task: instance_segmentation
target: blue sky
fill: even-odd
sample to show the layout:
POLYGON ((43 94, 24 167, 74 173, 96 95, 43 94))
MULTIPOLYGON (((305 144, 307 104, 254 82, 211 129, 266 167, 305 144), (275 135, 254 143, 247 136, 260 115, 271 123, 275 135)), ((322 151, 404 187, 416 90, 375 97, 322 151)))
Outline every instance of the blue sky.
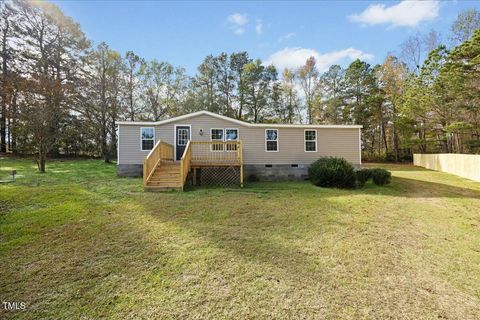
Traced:
POLYGON ((469 8, 480 8, 480 1, 433 1, 415 2, 395 1, 373 2, 368 1, 278 2, 274 1, 262 2, 249 1, 243 2, 198 1, 192 2, 103 1, 54 1, 69 16, 79 22, 87 36, 96 44, 104 41, 121 53, 131 50, 147 60, 156 59, 185 67, 188 73, 194 75, 197 67, 206 55, 228 52, 248 51, 251 57, 274 63, 278 67, 296 67, 309 56, 314 55, 319 61, 320 70, 334 63, 345 65, 357 57, 364 59, 371 63, 381 63, 388 53, 399 53, 399 46, 409 35, 434 29, 447 39, 451 24, 459 12, 469 8))

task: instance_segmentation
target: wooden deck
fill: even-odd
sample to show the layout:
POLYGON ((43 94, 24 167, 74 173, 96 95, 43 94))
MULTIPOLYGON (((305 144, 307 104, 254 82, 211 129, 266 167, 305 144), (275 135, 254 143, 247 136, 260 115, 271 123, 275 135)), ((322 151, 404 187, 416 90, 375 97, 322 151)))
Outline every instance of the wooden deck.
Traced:
POLYGON ((143 182, 145 190, 169 190, 173 189, 184 190, 188 175, 193 169, 204 167, 239 167, 240 171, 239 185, 243 187, 243 166, 242 141, 215 142, 205 141, 189 141, 182 157, 179 161, 174 161, 174 146, 159 140, 145 159, 143 169, 143 182))

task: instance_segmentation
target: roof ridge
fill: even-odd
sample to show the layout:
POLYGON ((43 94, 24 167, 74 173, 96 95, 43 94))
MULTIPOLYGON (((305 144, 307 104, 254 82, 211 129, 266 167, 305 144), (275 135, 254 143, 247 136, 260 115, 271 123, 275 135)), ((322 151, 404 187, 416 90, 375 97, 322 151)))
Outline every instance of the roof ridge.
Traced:
POLYGON ((155 121, 117 121, 116 124, 119 125, 161 125, 176 121, 193 117, 201 115, 208 115, 220 119, 228 121, 248 127, 292 127, 290 128, 302 127, 306 128, 311 127, 322 128, 363 128, 363 125, 342 125, 308 124, 289 124, 267 123, 251 123, 236 119, 226 116, 222 115, 206 110, 202 110, 178 116, 163 120, 155 121))

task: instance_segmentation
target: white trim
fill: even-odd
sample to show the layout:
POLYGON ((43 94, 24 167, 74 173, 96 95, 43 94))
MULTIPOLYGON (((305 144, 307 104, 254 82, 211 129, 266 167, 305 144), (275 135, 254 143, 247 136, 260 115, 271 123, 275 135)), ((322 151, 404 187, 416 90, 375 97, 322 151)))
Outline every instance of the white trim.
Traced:
MULTIPOLYGON (((140 127, 140 151, 145 152, 149 152, 152 150, 156 143, 156 128, 152 126, 148 127, 140 127), (142 140, 142 130, 144 129, 153 129, 153 144, 152 149, 146 150, 143 149, 143 145, 142 141, 144 140, 143 138, 142 140)), ((145 140, 151 140, 149 139, 145 139, 145 140)))
POLYGON ((117 165, 121 164, 120 163, 120 156, 119 152, 120 148, 120 126, 117 126, 117 165))
POLYGON ((277 128, 267 128, 269 129, 265 129, 264 139, 265 143, 265 152, 279 152, 279 129, 277 128), (276 130, 277 132, 277 139, 275 140, 267 140, 267 130, 276 130), (276 141, 277 143, 277 150, 267 150, 267 141, 276 141))
POLYGON ((174 127, 174 133, 173 131, 174 139, 174 161, 178 161, 176 159, 177 150, 176 152, 177 146, 176 140, 177 135, 177 131, 176 128, 184 126, 185 127, 189 127, 189 142, 191 139, 192 133, 192 129, 190 124, 175 124, 174 127))
POLYGON ((361 166, 362 162, 362 148, 361 133, 361 129, 357 130, 359 131, 359 163, 361 166))
POLYGON ((305 129, 304 132, 304 152, 314 152, 314 153, 318 152, 318 141, 317 143, 318 137, 318 133, 316 129, 305 129), (314 141, 315 143, 315 150, 313 151, 307 151, 306 148, 306 143, 307 141, 310 142, 314 141), (306 140, 306 132, 308 131, 314 131, 315 133, 315 140, 306 140))
POLYGON ((183 144, 181 146, 179 143, 178 138, 178 133, 182 132, 182 134, 187 133, 187 131, 189 136, 190 134, 190 130, 189 128, 182 127, 178 128, 177 129, 177 136, 176 134, 177 140, 177 146, 179 146, 183 147, 187 145, 189 140, 189 138, 186 134, 184 138, 182 135, 182 139, 185 140, 186 138, 186 141, 182 141, 183 144))
MULTIPOLYGON (((239 136, 239 129, 237 128, 227 128, 223 129, 225 130, 225 140, 226 142, 231 141, 239 141, 240 137, 239 136), (227 140, 227 130, 236 130, 237 132, 237 139, 235 140, 227 140)), ((235 152, 238 150, 234 149, 236 150, 224 150, 227 152, 235 152)), ((226 149, 228 149, 227 147, 226 149)))
MULTIPOLYGON (((152 126, 161 125, 177 121, 182 120, 201 115, 207 115, 223 120, 229 121, 243 126, 250 127, 261 127, 270 128, 273 124, 250 123, 228 117, 207 111, 200 111, 168 119, 155 122, 142 122, 120 121, 116 124, 123 125, 141 125, 152 126)), ((360 125, 322 125, 300 124, 276 124, 275 126, 278 128, 353 128, 364 128, 360 125)))
MULTIPOLYGON (((225 129, 223 128, 210 128, 210 142, 217 141, 225 142, 225 129), (221 130, 222 132, 222 140, 218 140, 218 139, 213 140, 212 135, 212 130, 221 130)), ((220 146, 222 146, 221 150, 214 150, 213 148, 213 144, 211 144, 210 151, 211 152, 222 152, 224 151, 223 144, 220 146)))

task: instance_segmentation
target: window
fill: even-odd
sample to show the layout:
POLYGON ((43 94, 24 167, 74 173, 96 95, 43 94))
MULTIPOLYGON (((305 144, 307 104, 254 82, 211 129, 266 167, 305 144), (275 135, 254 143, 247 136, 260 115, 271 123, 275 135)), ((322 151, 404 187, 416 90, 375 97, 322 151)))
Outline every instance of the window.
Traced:
POLYGON ((181 128, 177 129, 177 146, 186 146, 188 142, 189 138, 189 129, 185 128, 181 128))
POLYGON ((266 129, 265 132, 265 147, 267 152, 277 152, 278 150, 278 130, 276 129, 266 129))
MULTIPOLYGON (((225 129, 225 141, 238 141, 238 129, 225 129)), ((235 144, 227 144, 226 146, 226 150, 229 151, 236 151, 237 149, 237 145, 235 144)))
MULTIPOLYGON (((223 142, 224 140, 224 129, 211 129, 211 141, 219 141, 223 142)), ((219 143, 217 144, 212 144, 212 151, 223 151, 223 143, 219 143)))
POLYGON ((153 127, 145 127, 141 128, 141 150, 144 151, 148 151, 153 149, 154 145, 155 136, 155 132, 153 127))
POLYGON ((317 150, 317 131, 315 130, 305 130, 304 133, 305 148, 305 152, 316 152, 317 150))

